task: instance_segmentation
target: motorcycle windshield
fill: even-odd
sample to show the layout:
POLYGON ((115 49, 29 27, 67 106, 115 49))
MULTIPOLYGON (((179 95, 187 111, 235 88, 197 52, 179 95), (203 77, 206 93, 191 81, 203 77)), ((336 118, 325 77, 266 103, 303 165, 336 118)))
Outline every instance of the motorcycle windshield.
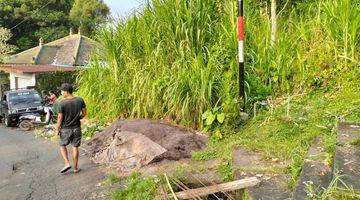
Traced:
POLYGON ((29 92, 25 92, 13 93, 9 94, 9 108, 12 109, 24 109, 32 107, 37 107, 42 105, 42 100, 40 96, 37 92, 33 92, 27 91, 29 92))

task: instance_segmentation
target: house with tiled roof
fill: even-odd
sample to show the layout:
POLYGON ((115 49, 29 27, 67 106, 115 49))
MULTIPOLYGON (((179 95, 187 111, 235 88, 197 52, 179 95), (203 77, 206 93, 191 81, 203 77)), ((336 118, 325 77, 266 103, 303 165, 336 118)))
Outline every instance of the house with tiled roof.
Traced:
POLYGON ((100 50, 101 45, 93 40, 80 34, 73 34, 71 30, 69 35, 63 38, 44 44, 42 39, 39 40, 39 45, 35 47, 10 56, 4 60, 4 64, 0 64, 0 71, 9 73, 10 85, 10 89, 16 89, 36 86, 37 76, 39 74, 58 72, 74 72, 79 67, 85 67, 89 62, 91 53, 100 50))

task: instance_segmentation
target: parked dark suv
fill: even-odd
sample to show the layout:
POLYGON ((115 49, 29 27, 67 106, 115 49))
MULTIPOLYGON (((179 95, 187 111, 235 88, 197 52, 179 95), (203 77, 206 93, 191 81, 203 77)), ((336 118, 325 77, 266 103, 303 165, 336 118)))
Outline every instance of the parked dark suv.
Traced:
POLYGON ((0 109, 0 117, 3 118, 5 125, 8 127, 15 123, 18 123, 19 117, 27 113, 36 113, 43 114, 43 101, 40 95, 36 90, 28 89, 23 90, 18 90, 8 91, 4 93, 1 100, 0 109))

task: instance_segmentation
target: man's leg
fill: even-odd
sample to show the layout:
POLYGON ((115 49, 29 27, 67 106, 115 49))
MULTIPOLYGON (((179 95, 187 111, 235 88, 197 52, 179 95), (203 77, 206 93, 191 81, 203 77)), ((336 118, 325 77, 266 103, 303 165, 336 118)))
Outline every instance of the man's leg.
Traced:
POLYGON ((69 131, 65 130, 61 130, 60 133, 60 142, 59 140, 60 147, 60 151, 61 155, 64 160, 65 164, 64 168, 59 172, 64 173, 67 171, 71 168, 71 166, 69 162, 67 149, 66 147, 69 143, 70 138, 70 134, 69 131))
POLYGON ((61 146, 60 149, 61 155, 64 160, 65 164, 65 165, 63 169, 61 169, 60 173, 64 173, 70 169, 71 167, 70 163, 69 162, 67 150, 66 146, 61 146))
POLYGON ((73 162, 74 168, 74 172, 77 172, 78 170, 78 164, 79 152, 78 147, 72 147, 73 152, 72 156, 73 154, 73 162))
POLYGON ((68 157, 68 154, 66 146, 61 146, 60 149, 61 155, 64 160, 65 166, 70 165, 68 157))
POLYGON ((80 128, 75 128, 73 131, 73 135, 72 142, 71 142, 73 147, 72 148, 73 154, 72 152, 73 157, 74 173, 77 173, 78 171, 78 167, 79 151, 79 147, 81 144, 81 138, 82 134, 81 132, 81 128, 79 127, 80 128))

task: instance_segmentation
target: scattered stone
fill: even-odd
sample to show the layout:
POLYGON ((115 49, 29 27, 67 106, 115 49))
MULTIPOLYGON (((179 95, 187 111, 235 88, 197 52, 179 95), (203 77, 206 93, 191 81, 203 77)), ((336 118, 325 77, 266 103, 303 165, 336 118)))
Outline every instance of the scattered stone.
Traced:
POLYGON ((290 200, 291 198, 291 193, 287 188, 287 182, 286 182, 288 178, 284 175, 280 175, 282 176, 274 177, 264 177, 261 183, 257 186, 248 189, 248 193, 250 197, 250 199, 263 200, 290 200))
POLYGON ((263 177, 263 174, 256 174, 255 176, 259 178, 263 177))
POLYGON ((351 144, 351 142, 355 140, 360 138, 360 124, 356 123, 340 123, 338 127, 338 143, 342 145, 339 145, 336 148, 334 159, 334 174, 339 173, 342 175, 340 179, 342 180, 339 186, 346 187, 344 186, 352 187, 356 190, 360 190, 360 147, 351 144))
POLYGON ((322 142, 320 138, 316 138, 313 143, 308 152, 307 158, 305 160, 300 176, 299 180, 294 192, 294 199, 304 199, 308 196, 307 191, 307 185, 311 184, 316 188, 322 189, 323 188, 327 188, 331 181, 332 176, 331 171, 331 167, 324 162, 326 159, 326 152, 324 152, 322 146, 322 142))
POLYGON ((35 137, 39 137, 46 138, 48 139, 53 137, 55 134, 55 125, 48 125, 46 126, 37 128, 36 130, 35 128, 34 134, 35 132, 35 137))
POLYGON ((239 116, 240 122, 244 123, 248 121, 249 117, 249 114, 245 113, 246 112, 241 112, 239 116))
POLYGON ((242 172, 244 171, 235 170, 235 175, 236 179, 240 179, 245 178, 250 174, 255 173, 258 178, 262 178, 262 182, 257 186, 250 188, 248 188, 248 192, 250 199, 263 200, 267 200, 280 199, 278 200, 290 199, 291 192, 287 188, 287 181, 288 177, 283 174, 275 176, 271 176, 270 174, 260 174, 255 170, 261 168, 265 169, 271 166, 280 165, 276 163, 263 160, 261 154, 248 150, 244 148, 240 147, 233 150, 233 167, 236 169, 244 169, 248 170, 248 173, 242 172), (250 171, 254 169, 255 171, 250 171))
POLYGON ((324 148, 322 147, 317 147, 319 151, 324 152, 324 148))
POLYGON ((255 168, 259 166, 262 161, 261 159, 261 155, 259 155, 259 154, 240 147, 233 150, 233 166, 244 168, 255 168))

